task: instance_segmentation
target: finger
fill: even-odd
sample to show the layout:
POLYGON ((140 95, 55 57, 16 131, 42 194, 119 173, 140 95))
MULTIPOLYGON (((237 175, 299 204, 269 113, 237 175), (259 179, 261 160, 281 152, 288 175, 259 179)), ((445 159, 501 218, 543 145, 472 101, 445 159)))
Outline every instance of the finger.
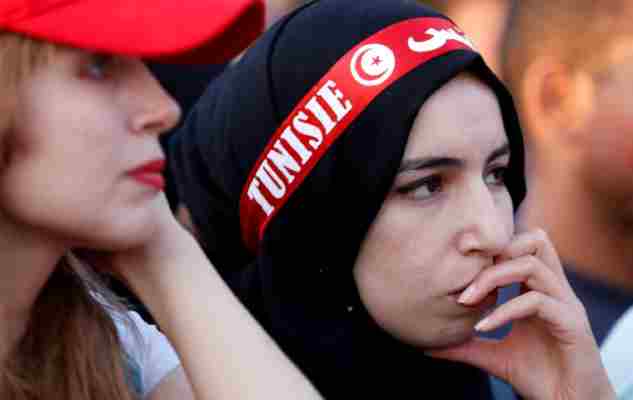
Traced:
POLYGON ((498 288, 515 283, 522 283, 529 289, 542 292, 550 296, 563 300, 568 299, 568 293, 561 285, 560 280, 555 273, 545 266, 541 260, 531 255, 527 255, 497 264, 487 268, 482 271, 462 294, 458 300, 462 304, 469 305, 476 304, 483 300, 489 293, 498 288))
POLYGON ((541 229, 535 229, 530 231, 524 232, 516 235, 514 239, 501 253, 498 257, 499 262, 527 255, 531 255, 537 257, 557 275, 561 279, 567 283, 567 281, 563 268, 557 253, 546 232, 541 229))
POLYGON ((585 329, 583 322, 583 318, 574 307, 570 306, 542 293, 535 291, 530 291, 509 301, 495 309, 492 313, 482 320, 475 326, 475 330, 482 332, 487 332, 495 329, 507 323, 515 321, 522 320, 532 317, 536 317, 548 325, 550 333, 562 340, 572 340, 580 332, 584 333, 585 329))
POLYGON ((501 346, 499 344, 501 341, 476 337, 465 343, 457 346, 439 350, 424 351, 426 355, 436 358, 465 363, 486 371, 504 380, 508 380, 508 370, 507 361, 510 357, 506 357, 501 346))

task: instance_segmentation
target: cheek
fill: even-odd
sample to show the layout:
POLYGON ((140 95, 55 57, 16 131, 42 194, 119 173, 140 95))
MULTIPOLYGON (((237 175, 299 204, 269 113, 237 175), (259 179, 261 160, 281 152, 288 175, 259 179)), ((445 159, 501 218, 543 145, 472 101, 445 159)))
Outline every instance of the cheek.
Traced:
POLYGON ((96 202, 107 200, 107 193, 103 184, 108 174, 103 168, 105 161, 102 155, 88 151, 77 143, 60 139, 61 133, 52 131, 49 136, 38 136, 20 132, 23 139, 15 142, 11 149, 7 165, 3 173, 3 187, 11 189, 9 194, 14 203, 37 204, 44 210, 54 207, 58 209, 65 204, 68 208, 86 207, 89 198, 96 202))
POLYGON ((83 171, 86 175, 103 173, 93 169, 97 166, 116 160, 116 155, 121 152, 125 140, 129 140, 126 134, 128 122, 126 111, 108 91, 95 89, 77 81, 65 79, 41 81, 41 87, 31 87, 25 90, 19 105, 15 121, 16 131, 14 137, 16 155, 33 159, 37 158, 40 162, 47 163, 49 167, 66 167, 65 173, 78 176, 83 171))
MULTIPOLYGON (((98 204, 98 196, 93 196, 93 201, 89 201, 91 195, 87 187, 74 184, 73 177, 55 173, 64 171, 59 164, 46 168, 47 164, 38 163, 33 159, 22 158, 19 162, 12 164, 4 171, 0 179, 2 210, 21 225, 35 227, 49 231, 67 231, 76 230, 80 221, 85 220, 85 214, 91 213, 91 204, 98 204)), ((93 209, 92 215, 97 213, 93 209)))
POLYGON ((431 284, 431 272, 426 268, 436 256, 431 249, 438 249, 438 235, 428 235, 423 213, 416 213, 399 206, 384 207, 374 222, 366 236, 358 256, 354 270, 357 278, 368 297, 378 297, 383 301, 397 302, 404 297, 403 290, 412 285, 419 286, 431 284))
POLYGON ((592 137, 591 146, 589 146, 588 162, 586 164, 586 175, 591 178, 592 184, 597 186, 597 189, 612 191, 614 194, 625 191, 633 185, 625 183, 633 180, 633 112, 615 110, 595 121, 594 128, 591 133, 592 137))
POLYGON ((156 214, 153 210, 150 194, 144 194, 142 199, 132 201, 107 191, 107 198, 101 195, 99 191, 88 192, 89 188, 77 186, 63 180, 57 184, 45 178, 40 180, 34 172, 30 174, 31 180, 26 180, 15 171, 15 175, 4 174, 0 178, 0 215, 23 232, 36 231, 47 236, 52 240, 62 242, 74 247, 87 247, 106 250, 130 247, 143 242, 152 235, 156 227, 156 214))
POLYGON ((9 164, 12 171, 12 184, 18 185, 23 181, 30 183, 34 191, 41 192, 44 199, 56 191, 65 193, 64 198, 80 201, 87 199, 106 200, 115 174, 120 174, 123 167, 122 156, 126 138, 124 131, 112 105, 108 108, 101 104, 100 97, 90 96, 81 96, 78 91, 77 97, 62 96, 51 100, 47 97, 40 96, 41 92, 37 91, 21 103, 21 108, 16 117, 15 130, 11 135, 9 164), (53 100, 58 103, 57 108, 52 104, 53 100))
POLYGON ((503 192, 499 194, 499 198, 497 200, 497 204, 502 220, 503 225, 505 229, 506 237, 511 238, 515 233, 514 207, 511 195, 506 189, 503 192))
POLYGON ((365 238, 354 268, 354 276, 364 305, 377 323, 393 335, 407 341, 416 341, 420 338, 428 335, 419 328, 424 324, 431 330, 437 323, 434 316, 442 313, 443 304, 439 301, 438 288, 442 287, 440 280, 444 274, 441 270, 445 267, 447 253, 446 236, 434 229, 434 225, 425 213, 419 209, 415 210, 400 207, 396 209, 382 210, 365 238))
POLYGON ((144 203, 144 198, 137 200, 129 194, 135 194, 133 183, 120 179, 115 169, 109 169, 112 163, 108 153, 88 152, 84 148, 71 145, 66 146, 50 137, 39 137, 23 135, 27 140, 17 142, 6 165, 0 173, 0 209, 15 223, 27 229, 35 229, 46 232, 53 237, 63 238, 76 242, 87 238, 95 242, 108 238, 113 238, 123 231, 120 227, 133 226, 124 217, 144 203))
POLYGON ((129 131, 129 113, 117 96, 107 89, 97 88, 75 80, 45 75, 38 80, 32 79, 21 88, 13 129, 7 139, 8 158, 0 173, 0 212, 8 215, 8 219, 27 230, 34 228, 48 233, 54 238, 60 237, 106 244, 135 240, 151 230, 153 215, 147 201, 156 196, 125 176, 125 172, 133 165, 130 161, 145 155, 137 152, 143 142, 147 142, 147 138, 134 136, 129 131))
POLYGON ((619 155, 619 159, 626 157, 629 166, 633 166, 632 152, 633 148, 633 97, 623 96, 620 89, 618 92, 612 94, 612 98, 604 99, 603 107, 597 111, 590 127, 592 149, 597 153, 605 155, 619 155))
POLYGON ((616 169, 621 172, 621 176, 629 178, 633 175, 633 135, 633 119, 630 124, 626 125, 628 130, 619 130, 617 133, 617 137, 608 146, 612 151, 606 150, 604 155, 607 162, 613 159, 616 169))

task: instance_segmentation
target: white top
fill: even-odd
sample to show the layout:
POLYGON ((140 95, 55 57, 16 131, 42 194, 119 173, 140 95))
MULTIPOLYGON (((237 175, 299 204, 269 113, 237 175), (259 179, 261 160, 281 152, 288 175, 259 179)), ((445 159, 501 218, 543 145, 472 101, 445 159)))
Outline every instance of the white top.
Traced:
POLYGON ((633 400, 633 309, 629 309, 617 322, 604 342, 601 349, 602 359, 610 379, 616 391, 619 400, 633 400))
POLYGON ((124 349, 134 362, 135 375, 141 390, 141 398, 145 400, 164 378, 181 365, 176 353, 165 336, 153 325, 146 323, 138 313, 129 311, 124 318, 113 316, 124 349))

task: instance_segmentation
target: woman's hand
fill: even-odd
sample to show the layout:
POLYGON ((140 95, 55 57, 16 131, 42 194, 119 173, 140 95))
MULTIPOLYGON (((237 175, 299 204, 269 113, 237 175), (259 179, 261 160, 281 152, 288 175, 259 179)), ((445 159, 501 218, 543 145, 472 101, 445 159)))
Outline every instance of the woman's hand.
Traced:
POLYGON ((522 289, 520 295, 495 309, 491 314, 476 325, 476 330, 483 332, 491 331, 509 322, 513 322, 512 331, 501 341, 476 338, 457 347, 427 352, 430 356, 464 362, 483 369, 508 382, 526 399, 543 400, 582 400, 615 399, 615 395, 609 382, 583 306, 575 295, 566 278, 558 256, 546 234, 540 230, 518 234, 513 241, 495 260, 495 264, 481 272, 459 300, 465 305, 476 304, 497 288, 514 283, 521 283, 522 289))
MULTIPOLYGON (((160 196, 155 203, 154 229, 140 245, 112 252, 89 252, 87 262, 122 278, 147 307, 177 352, 196 399, 272 398, 277 399, 321 399, 311 384, 282 352, 233 294, 209 261, 195 239, 173 216, 164 197, 160 196)), ((171 380, 175 386, 162 387, 161 398, 171 398, 173 392, 181 400, 186 398, 181 385, 187 382, 171 380)))

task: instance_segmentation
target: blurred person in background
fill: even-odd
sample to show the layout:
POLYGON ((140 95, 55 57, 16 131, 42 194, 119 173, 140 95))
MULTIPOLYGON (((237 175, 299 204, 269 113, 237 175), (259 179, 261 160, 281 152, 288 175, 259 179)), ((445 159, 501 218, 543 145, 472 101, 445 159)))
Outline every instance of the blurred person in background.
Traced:
POLYGON ((469 34, 469 36, 483 56, 487 63, 497 75, 501 77, 500 56, 500 48, 506 26, 506 22, 514 0, 418 0, 419 3, 426 4, 450 17, 469 34))
POLYGON ((525 134, 528 194, 518 213, 518 224, 525 228, 541 226, 549 233, 565 265, 569 281, 586 308, 593 331, 600 344, 614 323, 633 303, 633 23, 633 3, 620 0, 559 0, 555 2, 544 2, 540 0, 523 0, 517 3, 510 17, 503 49, 503 74, 514 96, 525 134))

